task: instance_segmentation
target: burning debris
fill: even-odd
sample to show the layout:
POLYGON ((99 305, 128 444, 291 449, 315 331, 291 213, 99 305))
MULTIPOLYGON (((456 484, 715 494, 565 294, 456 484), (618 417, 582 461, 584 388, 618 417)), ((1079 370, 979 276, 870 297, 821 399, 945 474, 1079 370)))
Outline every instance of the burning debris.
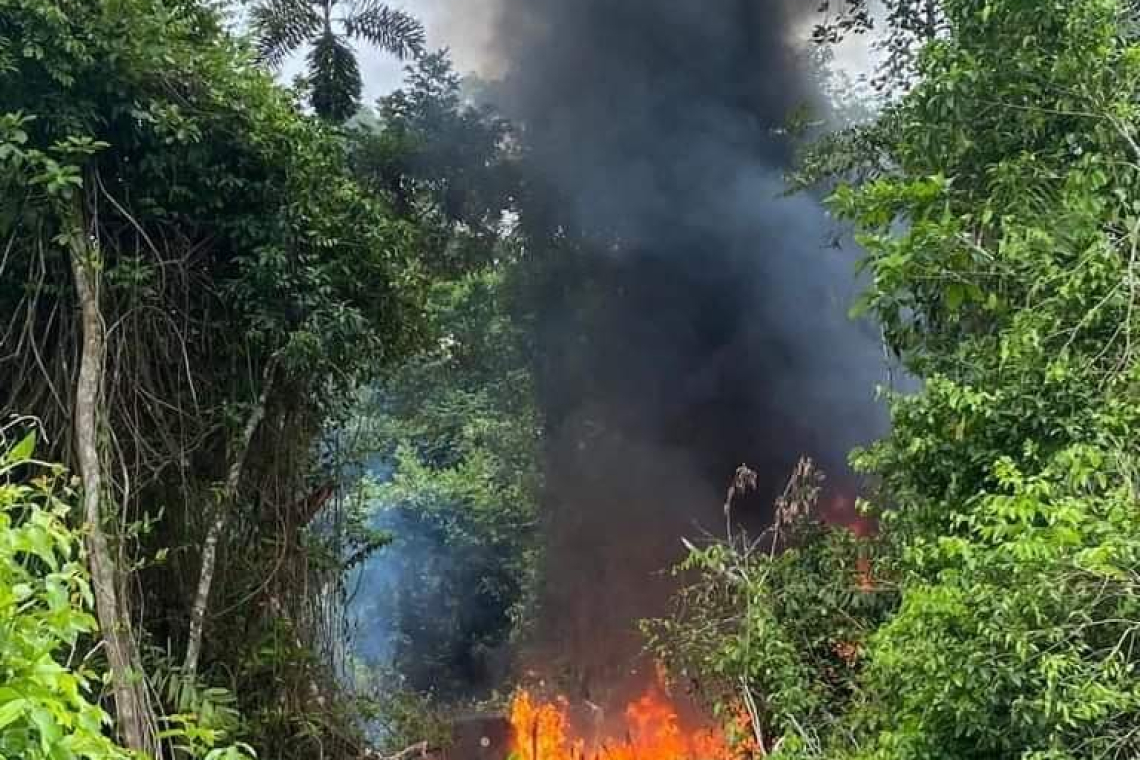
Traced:
MULTIPOLYGON (((603 708, 587 700, 572 701, 563 696, 541 696, 547 685, 541 680, 536 690, 519 689, 510 707, 512 760, 742 760, 763 755, 766 746, 760 713, 750 686, 742 681, 736 698, 738 718, 728 733, 692 717, 669 692, 665 670, 658 665, 656 680, 616 716, 607 716, 603 708)), ((756 489, 757 474, 745 464, 738 467, 728 486, 724 507, 728 528, 727 545, 744 554, 754 551, 773 556, 798 537, 800 527, 808 522, 822 521, 846 527, 857 533, 862 529, 851 498, 839 496, 821 505, 825 476, 808 457, 799 460, 780 495, 775 500, 773 517, 767 529, 754 540, 742 532, 734 539, 730 517, 736 502, 756 489)), ((855 571, 859 590, 866 592, 875 590, 868 558, 860 557, 855 571)), ((859 658, 858 646, 842 641, 836 648, 836 654, 849 664, 859 658)), ((692 551, 696 550, 691 541, 681 540, 692 551)))
POLYGON ((570 703, 564 697, 542 702, 528 691, 519 691, 512 704, 510 721, 514 730, 513 757, 519 760, 741 760, 749 756, 747 746, 733 746, 723 732, 714 728, 692 728, 685 725, 678 708, 663 685, 658 681, 624 709, 622 729, 612 733, 598 707, 593 706, 594 719, 585 726, 576 726, 570 703))
MULTIPOLYGON (((764 756, 770 748, 752 688, 743 680, 721 706, 735 705, 735 720, 728 720, 726 731, 702 715, 689 695, 675 697, 665 667, 658 662, 655 679, 620 709, 608 711, 606 706, 623 703, 612 695, 602 705, 580 696, 572 700, 563 693, 553 692, 542 674, 532 669, 525 673, 533 687, 519 687, 506 712, 500 714, 478 713, 456 717, 452 724, 452 743, 445 750, 420 743, 384 760, 632 760, 744 760, 764 756)), ((862 532, 852 498, 840 497, 821 503, 825 477, 810 458, 804 457, 797 463, 782 492, 774 499, 774 514, 767 528, 752 540, 742 530, 734 538, 730 522, 726 545, 743 558, 756 553, 772 557, 797 540, 804 523, 826 522, 862 532)), ((728 519, 737 501, 756 490, 757 474, 746 465, 739 465, 729 483, 723 508, 728 519)), ((858 590, 868 593, 876 590, 869 559, 861 555, 854 570, 858 590)), ((835 645, 834 654, 851 666, 861 657, 859 645, 842 640, 835 645)), ((626 672, 625 687, 635 687, 641 676, 634 670, 626 672)), ((698 551, 690 541, 681 539, 690 551, 698 551)))

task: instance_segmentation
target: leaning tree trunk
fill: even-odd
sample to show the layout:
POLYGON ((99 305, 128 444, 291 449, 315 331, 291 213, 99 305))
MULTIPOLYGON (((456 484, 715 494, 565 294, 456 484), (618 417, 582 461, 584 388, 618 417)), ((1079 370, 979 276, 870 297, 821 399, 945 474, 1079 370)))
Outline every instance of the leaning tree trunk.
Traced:
POLYGON ((253 438, 263 418, 271 386, 273 366, 272 361, 266 369, 264 386, 236 442, 225 481, 203 546, 199 579, 192 607, 183 673, 188 677, 194 677, 198 667, 210 594, 215 574, 218 546, 227 526, 229 515, 237 501, 244 467, 253 438))
POLYGON ((100 306, 100 256, 87 223, 81 195, 76 204, 70 243, 71 264, 80 313, 81 354, 74 409, 75 444, 78 468, 83 488, 83 505, 87 548, 98 619, 111 672, 111 682, 119 730, 128 747, 148 757, 157 757, 157 745, 141 659, 133 637, 127 603, 118 593, 118 572, 103 527, 102 501, 105 489, 102 460, 99 450, 100 428, 104 424, 103 391, 105 364, 105 328, 100 306))

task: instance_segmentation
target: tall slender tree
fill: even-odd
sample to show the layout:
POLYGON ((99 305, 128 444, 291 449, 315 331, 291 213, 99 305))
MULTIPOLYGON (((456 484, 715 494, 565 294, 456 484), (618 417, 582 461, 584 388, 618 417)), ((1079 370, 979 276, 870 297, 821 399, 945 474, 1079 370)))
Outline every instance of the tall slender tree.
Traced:
POLYGON ((354 115, 359 107, 362 90, 362 80, 353 41, 363 41, 390 53, 402 60, 419 55, 423 50, 425 39, 423 25, 412 16, 376 0, 255 0, 250 17, 262 61, 277 68, 292 54, 308 46, 307 74, 310 102, 315 112, 329 121, 342 122, 354 115))

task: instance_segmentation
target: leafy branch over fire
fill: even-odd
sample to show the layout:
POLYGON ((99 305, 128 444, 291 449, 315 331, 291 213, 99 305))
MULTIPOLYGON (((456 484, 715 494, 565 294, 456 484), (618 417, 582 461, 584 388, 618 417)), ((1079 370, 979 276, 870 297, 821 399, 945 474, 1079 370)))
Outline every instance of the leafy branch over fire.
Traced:
POLYGON ((897 598, 883 584, 868 589, 864 572, 879 550, 877 537, 860 538, 845 526, 830 526, 821 521, 818 506, 824 476, 808 458, 800 461, 776 502, 772 525, 756 538, 741 535, 699 546, 686 540, 689 555, 674 571, 684 583, 669 617, 643 623, 652 651, 678 683, 685 684, 726 723, 731 741, 749 743, 764 754, 796 742, 806 747, 817 745, 822 727, 836 720, 853 698, 864 641, 892 608, 897 598), (749 718, 742 724, 736 718, 742 713, 749 718))

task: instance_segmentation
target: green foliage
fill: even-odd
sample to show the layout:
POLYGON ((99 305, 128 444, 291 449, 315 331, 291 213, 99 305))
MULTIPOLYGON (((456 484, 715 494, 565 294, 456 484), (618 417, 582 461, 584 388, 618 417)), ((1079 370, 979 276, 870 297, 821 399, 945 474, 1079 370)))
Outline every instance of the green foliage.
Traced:
MULTIPOLYGON (((130 755, 110 740, 111 718, 91 699, 92 683, 99 680, 98 672, 73 664, 81 638, 96 632, 96 621, 88 611, 93 602, 78 531, 71 528, 73 493, 62 468, 34 461, 35 435, 30 433, 0 455, 0 621, 0 739, 0 757, 34 760, 124 760, 130 755)), ((164 716, 166 727, 160 737, 188 757, 203 760, 249 760, 257 756, 248 744, 227 742, 241 725, 234 695, 223 689, 203 687, 171 671, 165 676, 167 705, 178 712, 164 716)))
MULTIPOLYGON (((425 343, 425 270, 418 261, 416 221, 398 216, 351 176, 346 145, 338 131, 302 114, 242 45, 226 34, 216 10, 192 0, 0 0, 0 313, 9 329, 0 338, 0 410, 36 414, 53 434, 53 458, 72 457, 70 432, 78 335, 66 243, 79 235, 99 259, 99 310, 108 329, 100 432, 107 468, 109 526, 148 526, 148 531, 112 536, 124 576, 133 568, 132 553, 166 560, 141 567, 142 583, 124 582, 130 603, 142 611, 142 636, 182 648, 201 563, 203 538, 218 512, 228 510, 206 625, 203 670, 212 683, 233 672, 264 673, 236 691, 251 734, 271 725, 257 718, 275 711, 286 713, 269 735, 226 735, 279 747, 282 758, 320 746, 331 753, 347 740, 322 661, 296 655, 329 634, 309 607, 329 576, 310 559, 300 535, 341 485, 340 473, 320 458, 316 442, 327 423, 347 409, 362 384, 425 343), (280 658, 259 670, 263 639, 270 638, 280 658), (219 499, 235 462, 241 463, 233 499, 219 499), (245 452, 240 433, 250 419, 260 420, 245 452), (298 726, 321 726, 302 737, 289 733, 298 726), (316 682, 327 699, 310 698, 316 682), (309 719, 323 710, 337 719, 309 719), (288 628, 288 642, 273 637, 288 628)), ((215 727, 182 723, 171 741, 215 727)), ((168 692, 162 700, 171 717, 185 715, 168 692)), ((195 752, 213 740, 197 734, 195 752)))
POLYGON ((819 19, 813 30, 814 41, 825 46, 837 44, 852 36, 876 33, 872 48, 879 54, 880 62, 871 83, 881 94, 897 95, 914 85, 918 78, 918 60, 924 44, 947 30, 943 4, 940 0, 880 0, 873 2, 866 0, 823 0, 818 7, 819 19))
POLYGON ((522 184, 510 125, 489 108, 476 106, 465 98, 463 84, 444 52, 426 55, 407 69, 407 85, 378 101, 375 117, 363 116, 350 134, 350 156, 356 175, 364 186, 390 203, 402 215, 415 219, 423 258, 433 273, 452 279, 476 267, 486 265, 499 253, 498 246, 506 225, 505 214, 514 210, 522 184))
POLYGON ((886 529, 897 549, 903 582, 901 610, 872 639, 865 687, 871 707, 859 713, 866 757, 1087 757, 1135 754, 1140 695, 1135 686, 1140 532, 1135 516, 1135 358, 1130 337, 1135 325, 1135 107, 1128 93, 1140 72, 1123 8, 1109 1, 1046 5, 1012 2, 943 3, 953 34, 928 46, 919 68, 924 79, 897 107, 891 151, 896 172, 835 195, 836 208, 859 227, 873 282, 863 305, 881 321, 890 344, 927 383, 922 394, 894 401, 892 437, 857 457, 857 463, 883 480, 886 529))
MULTIPOLYGON (((839 136, 814 154, 804 176, 842 180, 830 202, 839 216, 855 225, 870 286, 858 307, 880 321, 888 345, 923 382, 920 392, 892 398, 892 434, 854 457, 854 463, 878 482, 872 508, 880 520, 876 580, 885 577, 898 595, 861 635, 859 667, 847 675, 848 700, 826 691, 827 679, 802 664, 812 661, 813 643, 787 635, 799 622, 780 618, 784 594, 828 588, 845 565, 823 567, 801 545, 761 564, 787 568, 774 592, 757 599, 762 615, 713 637, 705 662, 752 666, 775 678, 757 685, 763 704, 788 705, 783 723, 772 721, 774 757, 874 760, 1136 757, 1140 750, 1140 521, 1136 253, 1140 245, 1136 88, 1140 75, 1134 8, 1114 1, 945 0, 928 6, 938 30, 899 65, 913 66, 913 84, 871 126, 839 136), (733 660, 741 632, 773 631, 771 650, 733 660)), ((728 594, 745 572, 706 585, 722 549, 693 555, 706 586, 728 594)), ((805 616, 828 632, 844 632, 851 621, 818 619, 834 606, 818 599, 805 616)), ((730 553, 727 568, 749 568, 745 558, 730 553)), ((752 617, 752 599, 734 603, 752 617)))
POLYGON ((447 747, 452 739, 452 723, 455 712, 453 706, 441 704, 434 696, 411 689, 394 686, 402 681, 399 673, 387 669, 364 666, 358 674, 358 691, 369 695, 367 714, 371 724, 379 727, 376 738, 382 752, 396 753, 423 742, 432 747, 447 747))
MULTIPOLYGON (((0 91, 6 110, 0 156, 16 169, 3 176, 28 190, 6 192, 3 231, 14 230, 20 214, 33 215, 39 187, 49 195, 78 186, 82 169, 99 175, 109 222, 103 230, 107 277, 115 298, 161 308, 162 289, 163 256, 173 248, 210 247, 187 274, 204 289, 187 316, 221 309, 204 327, 214 367, 232 358, 248 374, 250 354, 279 363, 291 382, 352 386, 356 372, 369 369, 378 357, 396 356, 414 334, 416 316, 417 279, 408 246, 412 232, 362 194, 347 174, 343 149, 331 135, 295 113, 285 95, 266 77, 250 69, 240 49, 210 26, 210 16, 140 0, 110 10, 84 3, 69 13, 63 4, 45 1, 4 15, 7 34, 41 41, 54 55, 35 54, 30 42, 16 72, 0 79, 0 91), (159 231, 182 230, 187 240, 161 238, 159 231), (140 243, 160 262, 127 250, 140 243), (174 80, 184 83, 182 93, 166 87, 174 80), (88 161, 96 148, 102 148, 95 163, 88 161)), ((27 279, 19 269, 5 278, 14 285, 27 279)))
POLYGON ((673 571, 686 582, 675 600, 672 617, 643 623, 652 651, 674 677, 693 685, 729 729, 729 737, 742 747, 757 752, 757 734, 764 738, 766 750, 774 738, 785 751, 816 749, 858 701, 868 639, 896 607, 897 597, 885 581, 888 571, 877 540, 856 538, 848 529, 827 527, 813 518, 814 500, 802 509, 781 509, 780 525, 757 540, 741 538, 700 548, 690 545, 689 557, 673 571), (876 580, 871 583, 871 566, 876 567, 876 580))
POLYGON ((433 316, 443 335, 438 348, 409 362, 388 377, 369 412, 367 441, 392 463, 392 475, 377 485, 370 497, 382 525, 391 525, 398 545, 404 541, 409 573, 399 600, 396 624, 401 634, 395 655, 413 687, 433 690, 444 696, 462 696, 469 683, 484 680, 485 658, 519 630, 529 607, 535 569, 537 502, 540 485, 539 442, 540 425, 517 327, 506 311, 503 272, 488 269, 434 289, 433 316))
POLYGON ((304 85, 313 109, 320 117, 335 123, 341 123, 352 117, 359 108, 363 84, 352 41, 361 40, 403 59, 420 54, 424 44, 424 28, 413 16, 375 0, 255 0, 250 12, 250 21, 262 60, 274 67, 280 66, 288 56, 307 46, 309 50, 306 58, 308 69, 304 85))
POLYGON ((246 730, 236 695, 227 689, 204 684, 198 679, 182 673, 176 665, 169 664, 157 670, 156 685, 170 712, 163 717, 164 728, 159 735, 176 751, 201 760, 255 760, 257 756, 253 748, 244 742, 234 742, 233 738, 246 730))
POLYGON ((490 110, 470 105, 446 56, 434 53, 408 69, 408 86, 379 101, 376 120, 361 119, 350 138, 352 164, 361 183, 416 222, 417 240, 434 281, 427 298, 427 328, 433 343, 385 376, 361 407, 360 446, 381 462, 379 481, 368 497, 378 523, 394 534, 386 563, 404 582, 384 603, 393 617, 395 666, 413 691, 432 691, 440 700, 459 699, 491 687, 505 674, 503 647, 518 631, 529 603, 535 569, 540 423, 524 340, 524 324, 515 296, 522 254, 510 220, 519 188, 509 125, 490 110))
POLYGON ((866 717, 877 728, 871 756, 1044 757, 1051 751, 1074 757, 1135 752, 1131 730, 1140 714, 1134 642, 1140 620, 1140 597, 1135 568, 1140 557, 1140 535, 1135 518, 1135 483, 1099 452, 1079 445, 1065 451, 1037 475, 1027 478, 1008 459, 995 464, 996 487, 961 517, 956 536, 942 536, 935 542, 911 542, 903 562, 916 576, 907 584, 899 614, 877 634, 867 686, 877 701, 877 713, 866 717), (907 715, 908 722, 887 724, 886 715, 907 715), (887 686, 908 683, 905 692, 887 686))
POLYGON ((63 469, 33 461, 34 433, 12 445, 0 434, 0 693, 0 757, 28 760, 124 760, 128 755, 105 736, 111 720, 91 698, 92 674, 69 663, 80 637, 93 632, 97 624, 88 611, 93 601, 82 558, 79 534, 68 526, 71 497, 63 469))

